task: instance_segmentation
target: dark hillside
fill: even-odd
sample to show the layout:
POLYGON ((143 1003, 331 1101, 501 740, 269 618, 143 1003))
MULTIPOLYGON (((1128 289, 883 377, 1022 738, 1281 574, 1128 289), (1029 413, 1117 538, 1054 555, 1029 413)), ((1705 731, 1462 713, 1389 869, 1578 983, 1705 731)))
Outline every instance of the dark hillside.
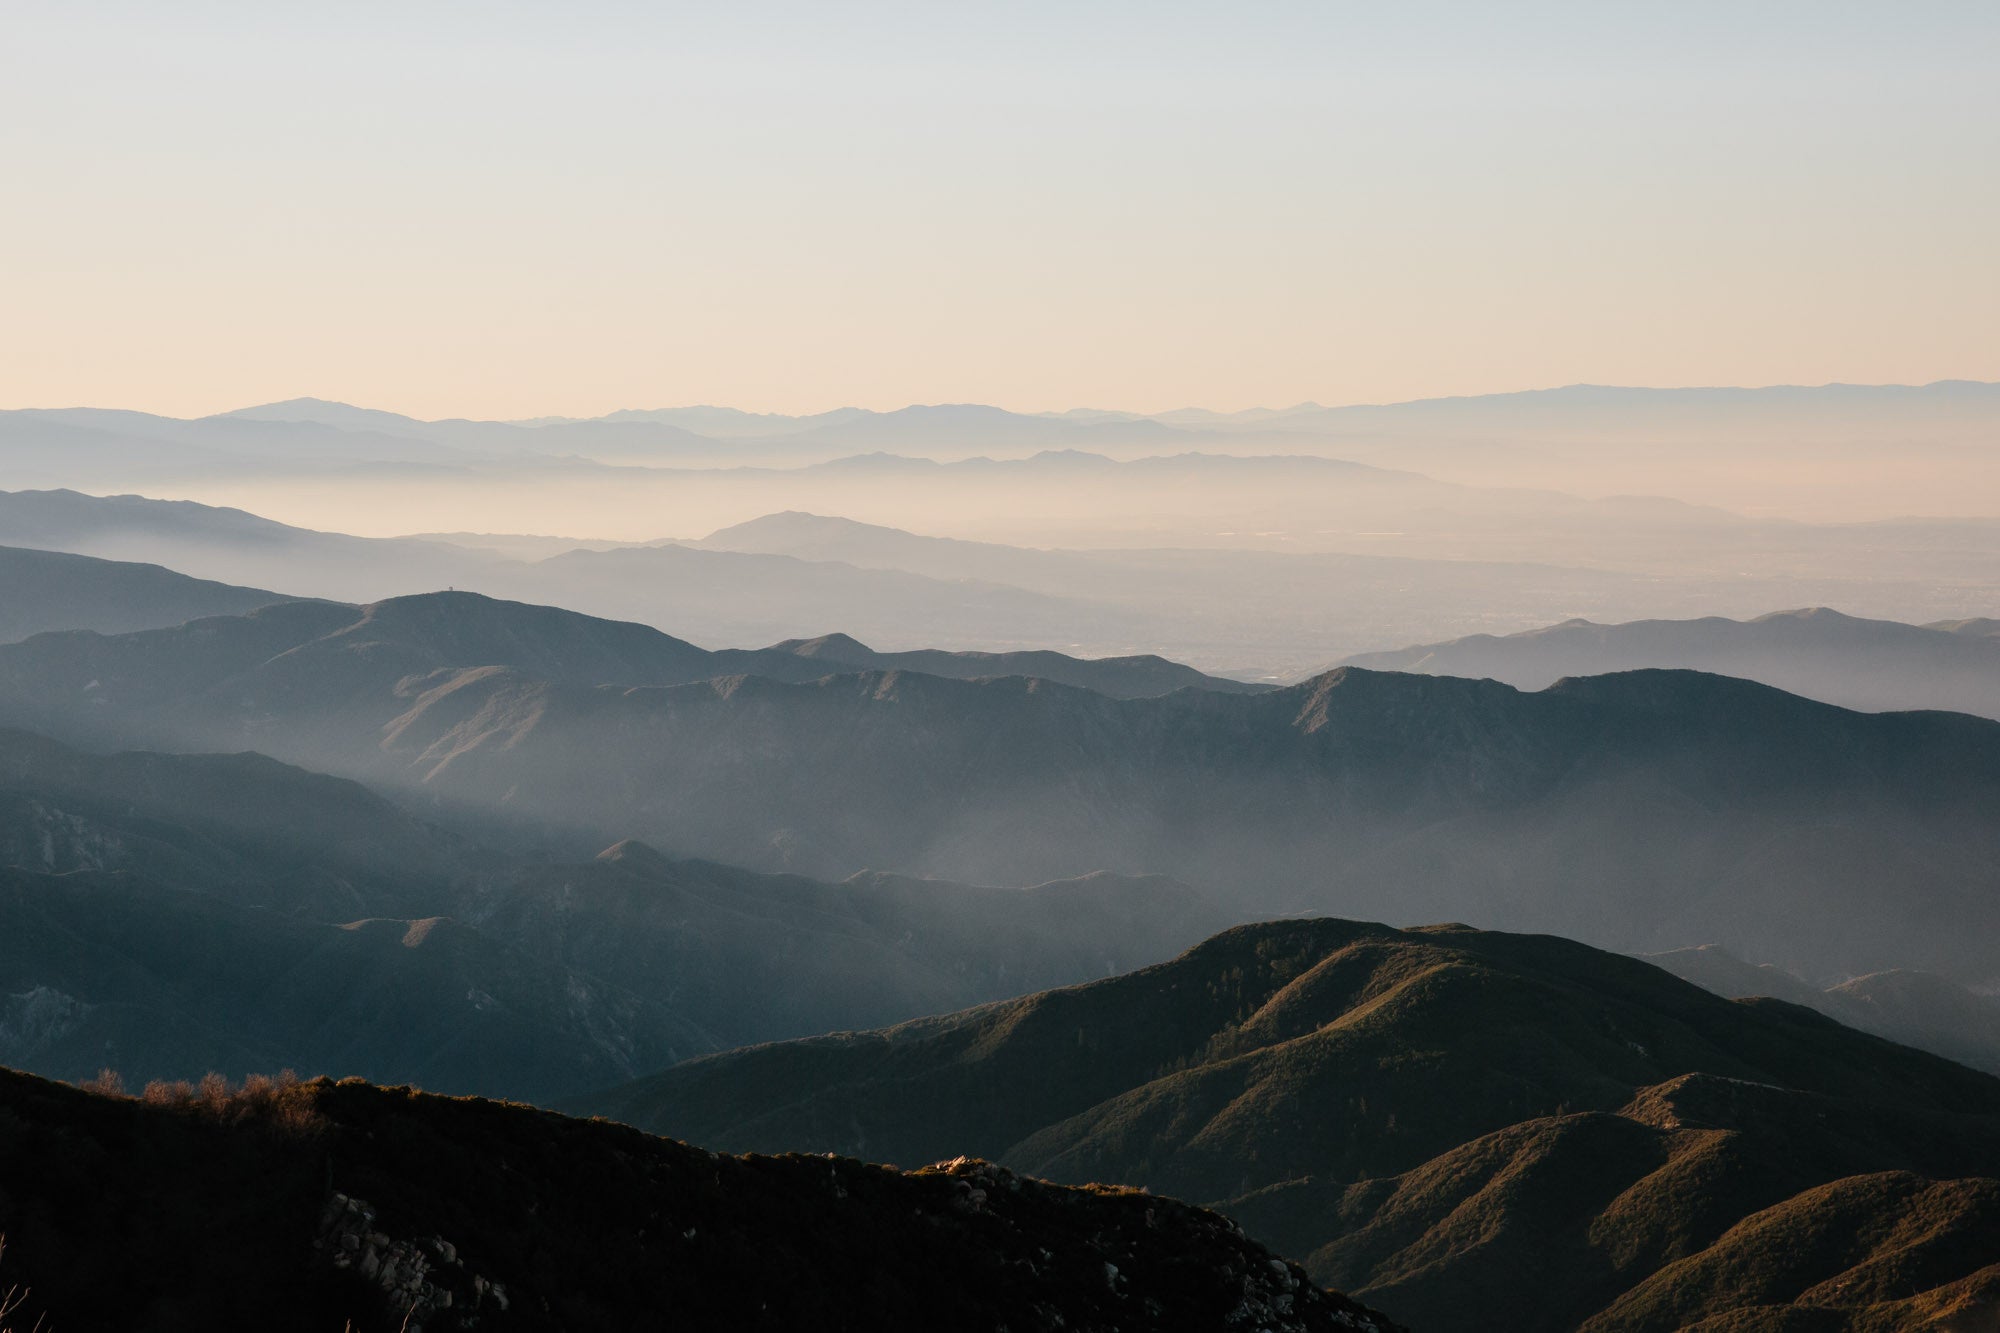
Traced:
POLYGON ((631 1075, 717 1044, 681 1010, 532 956, 519 947, 447 917, 327 923, 164 887, 132 875, 83 872, 49 877, 0 868, 0 1061, 82 1079, 108 1067, 137 1082, 286 1068, 398 1079, 446 1092, 503 1092, 523 1098, 549 1099, 631 1075))
POLYGON ((30 1286, 36 1307, 62 1330, 284 1327, 303 1330, 618 1330, 661 1326, 705 1330, 769 1329, 1156 1330, 1203 1328, 1388 1331, 1387 1321, 1311 1283, 1214 1214, 1133 1190, 1057 1187, 968 1160, 908 1172, 828 1157, 723 1157, 627 1129, 494 1102, 457 1101, 354 1082, 150 1092, 142 1102, 88 1093, 0 1070, 0 1229, 8 1238, 6 1278, 30 1286))
POLYGON ((629 840, 591 861, 515 854, 422 820, 357 784, 296 769, 258 755, 87 754, 28 733, 0 732, 0 1063, 75 1079, 109 1066, 140 1079, 279 1068, 415 1083, 436 1090, 550 1099, 632 1078, 695 1054, 833 1029, 870 1027, 1147 965, 1181 950, 1227 920, 1206 899, 1174 881, 1099 875, 1022 890, 874 875, 833 883, 671 858, 629 840))
POLYGON ((0 863, 38 872, 129 871, 158 884, 326 920, 348 920, 367 915, 426 915, 445 909, 455 892, 497 869, 498 858, 392 804, 357 783, 313 773, 256 754, 186 755, 139 752, 93 755, 28 732, 0 730, 0 863))

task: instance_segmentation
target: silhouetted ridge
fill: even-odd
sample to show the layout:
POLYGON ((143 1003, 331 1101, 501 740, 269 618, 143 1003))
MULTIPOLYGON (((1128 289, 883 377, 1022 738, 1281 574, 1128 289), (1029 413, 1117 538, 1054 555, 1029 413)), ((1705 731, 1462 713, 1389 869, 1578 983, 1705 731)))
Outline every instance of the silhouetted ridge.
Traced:
POLYGON ((8 592, 0 607, 0 642, 15 641, 43 632, 81 630, 112 634, 175 625, 206 616, 240 615, 272 603, 293 600, 278 593, 188 577, 157 565, 108 560, 51 551, 0 546, 0 583, 8 592))
POLYGON ((31 1287, 36 1309, 66 1327, 143 1327, 164 1331, 266 1326, 333 1331, 629 1329, 658 1323, 704 1329, 896 1328, 1157 1330, 1243 1326, 1295 1333, 1392 1333, 1388 1320, 1312 1283, 1216 1214, 1137 1190, 1061 1188, 963 1158, 912 1172, 830 1157, 724 1157, 606 1123, 578 1121, 516 1105, 444 1098, 353 1081, 156 1091, 139 1101, 96 1095, 0 1070, 0 1166, 8 1280, 31 1287))
POLYGON ((1350 665, 1444 675, 1494 678, 1535 690, 1562 678, 1653 668, 1693 669, 1756 680, 1793 693, 1849 707, 1869 709, 1940 708, 2000 718, 2000 643, 1971 620, 1920 626, 1851 616, 1826 607, 1806 607, 1738 621, 1717 617, 1604 624, 1579 619, 1507 636, 1482 635, 1349 658, 1350 665))

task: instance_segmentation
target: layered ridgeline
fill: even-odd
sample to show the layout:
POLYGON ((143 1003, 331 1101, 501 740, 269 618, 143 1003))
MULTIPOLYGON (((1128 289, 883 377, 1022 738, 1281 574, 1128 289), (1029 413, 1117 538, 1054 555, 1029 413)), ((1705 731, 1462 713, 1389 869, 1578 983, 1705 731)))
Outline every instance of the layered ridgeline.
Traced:
POLYGON ((442 1098, 353 1082, 150 1091, 143 1100, 89 1093, 0 1070, 0 1230, 8 1237, 0 1283, 28 1288, 17 1326, 185 1331, 256 1327, 358 1333, 477 1330, 768 1329, 1160 1330, 1246 1328, 1288 1333, 1392 1333, 1388 1320, 1311 1281, 1215 1214, 1135 1190, 1051 1186, 980 1162, 957 1161, 908 1172, 836 1158, 729 1158, 600 1122, 581 1122, 520 1106, 442 1098))
POLYGON ((299 594, 354 602, 456 587, 640 621, 713 642, 759 642, 830 628, 911 643, 974 647, 1175 642, 1157 616, 1142 622, 1073 588, 1057 596, 1002 585, 821 561, 665 545, 459 535, 460 539, 368 538, 283 524, 237 509, 127 495, 97 496, 59 490, 0 492, 0 543, 124 561, 151 561, 206 578, 265 583, 299 594))
POLYGON ((1506 636, 1482 635, 1347 658, 1345 664, 1371 669, 1490 679, 1537 690, 1565 677, 1644 668, 1694 669, 1760 681, 1807 697, 1864 710, 1935 708, 2000 718, 2000 622, 1982 619, 1952 621, 1923 626, 1857 618, 1824 608, 1808 608, 1739 621, 1716 617, 1603 625, 1579 620, 1506 636))
MULTIPOLYGON (((1120 698, 1163 694, 1187 687, 1253 694, 1269 687, 1209 675, 1154 655, 1085 659, 1051 651, 992 652, 924 650, 877 652, 844 633, 784 641, 766 648, 707 650, 649 627, 454 591, 400 597, 361 607, 229 589, 249 615, 213 614, 185 628, 174 603, 163 603, 152 626, 162 634, 106 646, 90 632, 54 636, 20 658, 30 671, 88 670, 103 691, 107 673, 128 689, 153 665, 171 674, 151 689, 155 698, 186 690, 190 651, 201 654, 197 670, 219 673, 212 685, 254 672, 264 681, 288 674, 303 689, 319 685, 346 691, 391 689, 407 675, 466 665, 505 665, 545 679, 574 684, 667 685, 745 674, 801 683, 841 672, 910 670, 957 680, 1029 675, 1120 698)), ((23 561, 22 594, 36 601, 57 602, 74 592, 66 573, 49 575, 23 561)), ((70 563, 47 566, 51 572, 82 566, 116 570, 145 568, 23 550, 14 554, 70 563)), ((122 724, 131 721, 116 710, 130 698, 113 698, 107 706, 122 724)))
MULTIPOLYGON (((1653 500, 1608 502, 1602 531, 1559 564, 1535 549, 1436 558, 1413 531, 1409 550, 1380 512, 1317 552, 1295 531, 1264 541, 1264 520, 1234 532, 1211 516, 1179 537, 1095 530, 1065 550, 947 539, 807 512, 774 512, 694 539, 622 541, 497 533, 365 538, 290 526, 237 510, 185 502, 55 491, 0 492, 0 544, 159 564, 194 576, 352 602, 453 587, 642 623, 704 643, 751 644, 838 629, 873 644, 992 650, 1061 646, 1090 658, 1154 651, 1231 675, 1293 680, 1352 653, 1485 631, 1524 630, 1580 614, 1604 621, 1706 615, 1757 616, 1780 606, 1839 605, 1860 614, 1929 620, 1980 615, 1992 608, 1991 587, 1965 572, 2000 550, 2000 525, 1985 519, 1837 527, 1763 523, 1653 500), (1634 543, 1646 549, 1638 570, 1609 569, 1610 551, 1634 543)), ((380 485, 320 511, 336 525, 366 511, 382 522, 380 485)), ((647 504, 620 524, 628 532, 674 527, 666 514, 647 504)), ((1116 487, 1092 513, 1145 507, 1141 498, 1116 487)), ((744 503, 739 494, 689 519, 688 534, 744 503)), ((1438 509, 1425 519, 1463 537, 1479 526, 1438 509)), ((540 507, 550 488, 538 478, 535 505, 519 522, 562 523, 540 507)), ((597 506, 571 519, 593 532, 618 522, 597 506)), ((1905 702, 1930 698, 1922 673, 1903 680, 1905 702)), ((1058 460, 1044 486, 1069 487, 1077 478, 1058 460)), ((926 527, 952 522, 949 504, 914 520, 926 527)), ((1524 524, 1508 518, 1488 536, 1522 535, 1524 524)), ((1308 481, 1281 475, 1271 483, 1291 495, 1308 481)), ((464 496, 455 489, 438 503, 464 513, 464 496)), ((825 511, 838 497, 815 492, 808 507, 825 511)), ((1185 494, 1208 495, 1209 481, 1188 479, 1185 494)), ((433 507, 420 505, 412 524, 434 522, 433 507)))
MULTIPOLYGON (((0 543, 115 559, 152 561, 207 578, 276 586, 296 594, 355 601, 455 587, 644 623, 707 643, 755 643, 835 628, 871 642, 982 649, 1081 644, 1087 656, 1114 656, 1140 645, 1235 668, 1309 669, 1340 653, 1453 629, 1532 625, 1579 607, 1664 615, 1686 604, 1687 586, 1658 597, 1663 581, 1584 570, 1342 555, 1302 556, 1223 550, 1054 552, 935 539, 805 514, 783 514, 716 532, 700 543, 627 542, 467 533, 368 539, 277 523, 239 510, 132 496, 92 496, 69 491, 0 492, 0 543)), ((1755 589, 1738 580, 1723 606, 1763 608, 1810 595, 1789 585, 1755 589)))
POLYGON ((265 750, 285 760, 422 793, 447 808, 484 808, 567 826, 598 847, 633 836, 673 854, 837 878, 867 867, 981 883, 1031 884, 1104 870, 1175 875, 1225 894, 1237 920, 1313 908, 1406 921, 1450 918, 1563 933, 1632 952, 1714 943, 1829 981, 1900 966, 1980 985, 2000 975, 2000 724, 1952 714, 1855 714, 1741 681, 1690 672, 1640 672, 1566 681, 1534 694, 1487 682, 1340 669, 1290 688, 1246 695, 1199 689, 1129 700, 1026 677, 964 682, 911 672, 864 671, 795 684, 755 675, 656 687, 643 682, 712 669, 717 657, 643 628, 446 593, 356 609, 307 603, 129 636, 48 635, 0 648, 0 719, 103 745, 265 750))
POLYGON ((545 1099, 619 1081, 691 1055, 774 1038, 874 1025, 1130 969, 1171 955, 1223 923, 1219 912, 1180 884, 1102 875, 1020 891, 867 874, 836 884, 671 859, 632 842, 577 861, 562 844, 509 849, 423 822, 354 783, 304 772, 260 756, 86 755, 24 733, 0 733, 0 1062, 74 1080, 111 1067, 133 1081, 276 1070, 359 1075, 442 1090, 545 1099))
POLYGON ((86 630, 113 634, 175 625, 202 617, 242 614, 290 598, 263 590, 192 578, 157 565, 105 560, 52 551, 0 546, 0 584, 7 592, 0 604, 0 642, 9 642, 56 630, 86 630))
POLYGON ((791 1042, 692 1061, 588 1104, 623 1121, 726 1151, 827 1151, 905 1162, 965 1151, 1056 1180, 1113 1182, 1216 1203, 1262 1240, 1411 1327, 1440 1330, 1880 1329, 1929 1325, 1972 1330, 2000 1308, 2000 1080, 1860 1033, 1781 1001, 1725 1001, 1643 963, 1562 940, 1439 927, 1407 931, 1326 919, 1238 927, 1165 964, 1130 975, 880 1031, 791 1042))

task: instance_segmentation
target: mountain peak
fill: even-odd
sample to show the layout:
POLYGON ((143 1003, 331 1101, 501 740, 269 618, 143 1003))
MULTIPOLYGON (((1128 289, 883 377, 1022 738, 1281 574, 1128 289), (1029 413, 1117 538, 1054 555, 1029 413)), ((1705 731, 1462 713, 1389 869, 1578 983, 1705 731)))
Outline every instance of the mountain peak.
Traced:
POLYGON ((815 638, 787 640, 772 646, 773 650, 787 652, 800 657, 846 664, 871 664, 879 656, 869 647, 847 634, 836 632, 815 638))
POLYGON ((327 426, 348 430, 368 430, 402 434, 429 424, 401 414, 312 397, 300 397, 246 407, 217 414, 209 420, 300 423, 327 426))
POLYGON ((599 852, 595 859, 601 863, 617 866, 631 873, 653 876, 671 869, 675 863, 673 859, 647 843, 634 838, 626 838, 599 852))

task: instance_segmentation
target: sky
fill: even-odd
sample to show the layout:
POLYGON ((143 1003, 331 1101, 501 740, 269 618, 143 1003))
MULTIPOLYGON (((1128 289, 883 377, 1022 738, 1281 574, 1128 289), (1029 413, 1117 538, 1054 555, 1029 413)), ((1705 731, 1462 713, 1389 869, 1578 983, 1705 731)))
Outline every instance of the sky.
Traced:
POLYGON ((0 3, 0 407, 96 405, 192 415, 307 394, 431 417, 573 415, 711 401, 767 412, 973 400, 1024 410, 1372 402, 1586 382, 1667 385, 2000 379, 2000 4, 1980 3, 1106 3, 916 4, 426 3, 0 3))

